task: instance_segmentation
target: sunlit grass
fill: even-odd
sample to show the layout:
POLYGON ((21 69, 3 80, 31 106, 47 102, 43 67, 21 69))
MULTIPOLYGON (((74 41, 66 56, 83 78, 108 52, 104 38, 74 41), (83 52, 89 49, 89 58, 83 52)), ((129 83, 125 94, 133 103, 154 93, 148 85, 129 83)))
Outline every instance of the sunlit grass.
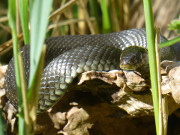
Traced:
POLYGON ((5 135, 5 130, 6 132, 5 125, 6 125, 2 116, 2 108, 0 108, 0 126, 1 124, 0 129, 0 135, 5 135))
POLYGON ((154 26, 154 22, 152 8, 152 4, 151 0, 145 0, 143 1, 144 3, 145 18, 146 30, 147 35, 148 51, 149 57, 150 75, 152 91, 152 95, 154 108, 155 119, 156 127, 156 133, 159 134, 159 99, 158 84, 158 80, 157 65, 155 49, 155 37, 154 26))
MULTIPOLYGON (((42 52, 42 46, 44 42, 50 9, 52 4, 52 0, 48 1, 38 0, 39 1, 29 0, 30 7, 27 0, 19 0, 19 6, 21 21, 22 28, 24 39, 25 44, 31 42, 31 59, 29 88, 30 92, 28 94, 28 103, 29 103, 35 106, 30 106, 30 111, 26 111, 25 116, 22 107, 29 108, 26 104, 26 91, 24 87, 24 97, 22 98, 22 89, 25 85, 23 78, 23 74, 21 58, 19 52, 16 27, 16 4, 15 0, 9 0, 9 23, 12 31, 14 50, 15 66, 17 81, 18 92, 19 104, 19 115, 18 113, 19 121, 19 133, 20 135, 25 133, 24 128, 25 127, 24 123, 24 119, 30 119, 28 123, 31 130, 35 124, 36 112, 36 108, 38 93, 37 93, 39 86, 40 79, 43 67, 43 59, 45 51, 45 46, 42 52), (24 100, 24 104, 22 106, 22 100, 24 100), (31 112, 27 118, 28 113, 26 112, 31 112), (30 22, 28 19, 30 13, 30 22), (29 32, 29 28, 31 28, 30 34, 29 32), (43 54, 40 53, 43 52, 43 54)), ((104 33, 125 29, 124 25, 123 6, 122 0, 118 1, 120 2, 115 1, 116 7, 110 6, 110 0, 104 1, 106 0, 101 0, 97 2, 96 0, 89 0, 90 6, 90 11, 92 16, 95 16, 98 27, 99 32, 104 32, 104 33), (112 29, 112 25, 114 25, 113 21, 111 17, 111 9, 114 7, 116 12, 115 16, 117 20, 115 29, 112 29)), ((157 92, 158 87, 156 63, 154 43, 155 43, 154 36, 155 38, 154 30, 152 9, 150 0, 144 0, 144 5, 146 20, 146 27, 148 39, 149 51, 150 65, 153 94, 153 99, 155 110, 155 119, 157 128, 157 135, 158 133, 159 125, 158 100, 159 102, 158 95, 158 90, 157 92)), ((77 2, 75 0, 71 0, 66 2, 65 6, 63 6, 56 11, 51 15, 49 19, 51 20, 57 16, 57 14, 62 14, 65 9, 69 8, 77 2)), ((159 45, 161 49, 161 47, 168 46, 180 41, 180 37, 177 38, 164 42, 159 45)), ((77 23, 83 20, 78 20, 78 9, 77 11, 79 5, 76 6, 76 10, 72 13, 77 20, 73 23, 77 23)), ((66 30, 65 34, 68 34, 70 30, 68 26, 70 24, 66 24, 66 28, 68 27, 68 30, 66 30)), ((61 26, 57 26, 60 31, 63 30, 61 26)), ((129 24, 127 17, 126 19, 126 24, 129 24)), ((84 22, 88 21, 85 18, 84 22)), ((29 135, 28 131, 25 132, 29 135)))
POLYGON ((42 45, 43 45, 46 33, 46 30, 48 22, 48 18, 50 13, 50 9, 52 4, 51 0, 46 2, 42 0, 35 1, 31 1, 31 8, 30 15, 31 13, 30 22, 31 26, 30 35, 32 35, 29 38, 28 19, 28 9, 24 9, 28 7, 27 2, 26 0, 22 1, 20 1, 21 5, 20 9, 21 17, 21 22, 23 27, 23 31, 25 43, 28 43, 30 38, 30 44, 31 42, 30 51, 30 77, 28 97, 29 100, 27 100, 27 93, 25 79, 24 75, 23 64, 21 56, 19 49, 17 37, 16 18, 16 4, 19 4, 14 0, 9 0, 9 10, 8 8, 9 23, 11 28, 13 40, 13 47, 15 66, 16 82, 18 91, 18 95, 19 103, 18 107, 19 115, 18 113, 19 123, 18 127, 19 129, 19 135, 27 134, 25 135, 33 134, 35 129, 36 115, 37 110, 36 112, 38 94, 38 90, 40 86, 40 80, 42 72, 43 66, 43 60, 45 56, 45 49, 43 49, 43 55, 41 55, 42 45), (38 65, 40 64, 41 66, 38 65), (35 90, 37 91, 32 91, 35 90))
POLYGON ((22 29, 24 37, 24 42, 26 45, 29 44, 30 41, 28 40, 30 39, 29 32, 29 26, 28 28, 29 22, 28 7, 28 0, 19 0, 19 10, 20 16, 22 27, 22 29))
POLYGON ((23 78, 20 77, 20 67, 23 67, 19 65, 21 64, 20 63, 18 57, 19 50, 17 37, 16 22, 16 2, 13 0, 9 0, 8 6, 9 4, 8 14, 9 20, 9 24, 11 28, 12 33, 13 45, 13 50, 14 58, 15 68, 16 82, 18 94, 18 101, 19 99, 18 105, 18 109, 19 113, 18 118, 19 116, 19 122, 18 120, 19 124, 18 123, 19 134, 22 135, 24 132, 24 120, 22 106, 22 95, 21 91, 22 91, 21 83, 23 78))
POLYGON ((108 10, 108 6, 105 0, 101 0, 100 4, 102 13, 102 17, 103 29, 103 33, 107 33, 111 31, 111 26, 109 14, 108 10))

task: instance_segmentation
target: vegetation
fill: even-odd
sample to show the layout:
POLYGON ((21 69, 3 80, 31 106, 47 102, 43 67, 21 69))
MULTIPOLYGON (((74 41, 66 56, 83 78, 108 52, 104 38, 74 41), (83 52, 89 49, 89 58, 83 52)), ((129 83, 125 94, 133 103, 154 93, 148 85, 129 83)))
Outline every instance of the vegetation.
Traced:
MULTIPOLYGON (((155 117, 157 129, 157 134, 160 134, 159 130, 162 130, 159 125, 159 100, 158 83, 158 76, 155 49, 155 37, 153 16, 151 0, 144 0, 145 18, 144 20, 133 19, 140 13, 137 9, 142 10, 142 1, 118 0, 75 0, 47 1, 41 0, 37 1, 29 0, 29 5, 27 0, 9 0, 8 3, 4 0, 2 6, 3 11, 0 10, 1 17, 0 18, 0 43, 3 43, 0 47, 0 53, 2 64, 3 62, 4 56, 12 47, 12 43, 6 46, 8 40, 12 40, 8 37, 12 34, 13 47, 13 51, 15 59, 16 77, 18 89, 19 105, 19 134, 33 134, 36 118, 37 90, 39 87, 40 77, 43 67, 43 62, 45 51, 43 44, 45 37, 70 34, 72 35, 79 34, 86 34, 105 33, 123 30, 138 26, 131 24, 139 22, 139 27, 143 27, 145 22, 146 22, 149 50, 150 60, 150 65, 151 71, 154 75, 151 74, 152 85, 153 93, 153 99, 155 110, 155 117), (31 59, 29 89, 28 93, 26 92, 22 59, 19 51, 19 46, 21 43, 20 39, 22 39, 22 32, 25 45, 26 44, 31 43, 31 59)), ((176 20, 169 25, 170 29, 180 31, 180 20, 176 20)), ((180 40, 179 36, 165 43, 160 44, 160 47, 171 45, 180 40)), ((2 125, 0 130, 2 135, 4 130, 2 125)), ((0 122, 0 126, 3 120, 1 117, 0 122)), ((140 18, 144 15, 142 12, 140 18)))

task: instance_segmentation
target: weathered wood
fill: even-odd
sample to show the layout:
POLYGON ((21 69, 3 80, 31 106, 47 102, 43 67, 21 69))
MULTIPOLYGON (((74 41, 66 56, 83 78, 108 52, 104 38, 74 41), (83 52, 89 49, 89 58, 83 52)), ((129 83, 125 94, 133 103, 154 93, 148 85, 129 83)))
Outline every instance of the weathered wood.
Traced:
MULTIPOLYGON (((125 121, 131 126, 136 129, 129 120, 129 118, 137 118, 139 117, 147 119, 151 118, 152 123, 153 109, 152 100, 150 87, 148 82, 143 79, 140 74, 132 71, 126 72, 121 71, 117 70, 112 70, 114 71, 105 72, 89 71, 82 74, 78 77, 78 84, 77 80, 69 87, 67 92, 63 98, 56 104, 50 109, 46 112, 38 115, 36 133, 53 134, 59 133, 60 134, 88 134, 97 132, 101 133, 114 134, 121 132, 120 127, 125 121)), ((173 113, 177 109, 180 107, 179 93, 180 85, 180 62, 163 61, 161 64, 162 72, 162 94, 167 95, 168 101, 169 114, 173 113)), ((9 102, 7 102, 4 93, 3 84, 1 84, 1 103, 3 103, 3 115, 8 122, 10 127, 13 132, 15 132, 17 128, 15 125, 15 121, 17 122, 16 114, 17 112, 9 102)), ((0 68, 1 76, 0 80, 3 80, 4 72, 4 66, 2 71, 0 68)), ((137 133, 144 131, 142 130, 137 133)))

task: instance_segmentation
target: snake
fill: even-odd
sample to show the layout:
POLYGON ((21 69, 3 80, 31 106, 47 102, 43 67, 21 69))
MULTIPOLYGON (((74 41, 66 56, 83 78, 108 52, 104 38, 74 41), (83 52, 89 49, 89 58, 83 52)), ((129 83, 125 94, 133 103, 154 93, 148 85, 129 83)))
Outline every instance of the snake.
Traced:
MULTIPOLYGON (((77 76, 84 72, 93 70, 94 71, 108 71, 116 69, 119 70, 123 69, 126 70, 135 70, 142 66, 145 62, 147 66, 148 61, 146 60, 147 56, 147 46, 146 29, 130 29, 119 32, 115 32, 106 34, 84 35, 70 35, 55 37, 46 38, 45 43, 47 47, 46 51, 45 62, 44 70, 42 75, 38 99, 38 112, 43 112, 47 110, 57 103, 66 92, 69 86, 77 76)), ((5 88, 7 97, 16 109, 18 105, 17 87, 15 79, 14 58, 12 58, 9 63, 5 78, 5 88)), ((28 83, 29 76, 30 62, 30 45, 26 45, 21 49, 24 65, 26 81, 28 83)), ((171 46, 160 49, 161 60, 176 60, 175 48, 171 46)), ((160 42, 167 41, 162 34, 160 37, 160 42)))

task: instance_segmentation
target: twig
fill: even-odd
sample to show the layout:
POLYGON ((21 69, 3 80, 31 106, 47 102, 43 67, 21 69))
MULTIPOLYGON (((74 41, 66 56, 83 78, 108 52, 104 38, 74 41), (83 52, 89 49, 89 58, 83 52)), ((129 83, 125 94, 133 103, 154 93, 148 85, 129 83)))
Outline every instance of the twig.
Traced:
MULTIPOLYGON (((0 56, 2 56, 3 55, 11 49, 12 49, 13 45, 12 47, 13 42, 12 39, 0 45, 0 56)), ((23 35, 22 32, 19 36, 18 34, 18 40, 19 40, 23 39, 23 35)))
POLYGON ((1 22, 0 25, 0 27, 9 33, 11 33, 11 31, 9 27, 8 26, 4 26, 1 22))
MULTIPOLYGON (((70 24, 77 23, 83 21, 87 21, 85 20, 74 19, 70 19, 68 20, 62 21, 57 24, 53 24, 49 25, 47 31, 49 31, 49 30, 54 28, 58 26, 61 26, 70 24)), ((92 21, 93 21, 96 19, 93 17, 89 19, 92 21)))
MULTIPOLYGON (((66 15, 68 19, 73 19, 73 15, 70 9, 68 9, 66 13, 65 11, 65 15, 66 15)), ((71 35, 75 35, 75 27, 74 23, 71 23, 70 25, 70 29, 71 35)))
POLYGON ((95 31, 93 26, 90 20, 90 18, 86 8, 85 7, 85 6, 82 0, 79 0, 79 4, 82 8, 84 12, 84 15, 90 30, 91 34, 95 34, 95 31))
POLYGON ((70 5, 71 7, 77 0, 72 0, 68 2, 55 11, 50 15, 49 20, 50 20, 55 16, 58 14, 62 14, 60 13, 64 12, 65 9, 66 11, 67 7, 68 9, 70 5))
POLYGON ((8 21, 8 17, 6 16, 0 18, 0 23, 8 21))
MULTIPOLYGON (((53 19, 53 23, 57 26, 55 27, 54 28, 52 34, 52 36, 60 35, 59 34, 58 22, 60 21, 61 15, 62 14, 58 14, 56 17, 56 18, 53 19)), ((62 0, 60 7, 61 7, 65 4, 66 0, 62 0)))

